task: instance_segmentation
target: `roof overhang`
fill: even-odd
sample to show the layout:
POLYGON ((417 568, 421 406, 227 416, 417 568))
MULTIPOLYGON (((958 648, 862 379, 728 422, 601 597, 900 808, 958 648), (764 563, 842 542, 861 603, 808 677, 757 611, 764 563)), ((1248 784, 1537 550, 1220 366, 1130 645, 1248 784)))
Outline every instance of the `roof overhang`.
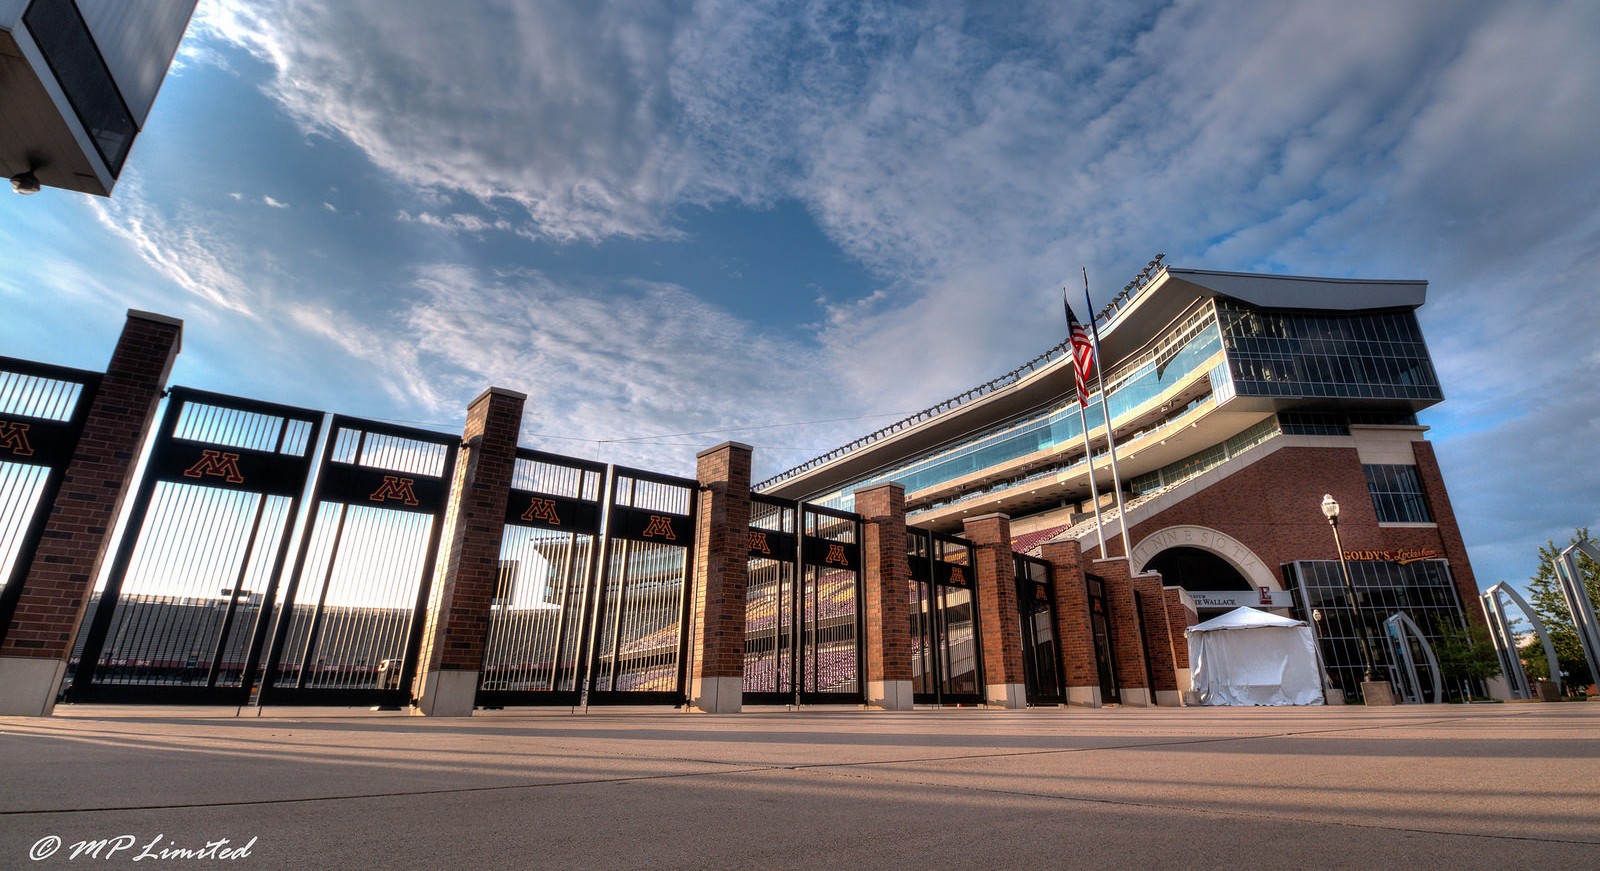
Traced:
MULTIPOLYGON (((1155 340, 1170 323, 1188 313, 1195 304, 1221 295, 1261 308, 1309 311, 1349 311, 1416 308, 1425 302, 1427 281, 1340 279, 1211 271, 1165 267, 1110 316, 1100 333, 1102 363, 1108 371, 1155 340)), ((973 434, 1061 400, 1073 387, 1070 356, 1063 355, 1014 383, 872 441, 833 460, 787 478, 763 490, 770 495, 806 499, 819 497, 850 481, 862 479, 902 463, 906 458, 935 451, 973 434)))

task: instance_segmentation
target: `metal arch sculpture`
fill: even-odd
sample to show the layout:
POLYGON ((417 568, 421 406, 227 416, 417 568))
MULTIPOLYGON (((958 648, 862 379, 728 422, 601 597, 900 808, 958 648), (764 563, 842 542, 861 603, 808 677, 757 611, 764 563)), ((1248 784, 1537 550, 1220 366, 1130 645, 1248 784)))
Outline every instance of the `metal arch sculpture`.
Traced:
POLYGON ((1391 615, 1385 622, 1389 630, 1389 636, 1407 670, 1411 685, 1417 688, 1420 702, 1420 685, 1416 675, 1415 665, 1406 642, 1407 633, 1416 641, 1428 661, 1435 704, 1444 700, 1441 674, 1437 660, 1432 648, 1419 628, 1406 612, 1401 611, 1391 615))
POLYGON ((1576 561, 1575 552, 1581 552, 1600 564, 1600 546, 1590 541, 1580 541, 1566 548, 1552 561, 1559 585, 1567 603, 1589 667, 1591 675, 1600 675, 1600 621, 1593 603, 1589 599, 1576 561))
POLYGON ((1528 680, 1510 630, 1510 621, 1506 618, 1503 605, 1499 597, 1503 595, 1512 600, 1530 622, 1544 649, 1552 680, 1558 679, 1560 672, 1554 647, 1543 623, 1521 594, 1505 582, 1492 585, 1481 597, 1485 614, 1491 629, 1490 635, 1515 698, 1529 699, 1534 697, 1531 684, 1528 680))

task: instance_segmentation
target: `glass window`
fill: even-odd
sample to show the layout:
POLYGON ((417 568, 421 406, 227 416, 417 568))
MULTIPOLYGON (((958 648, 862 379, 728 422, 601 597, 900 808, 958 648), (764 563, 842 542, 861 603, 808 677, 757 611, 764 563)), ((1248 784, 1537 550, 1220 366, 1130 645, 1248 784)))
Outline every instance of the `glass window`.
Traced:
POLYGON ((1432 519, 1416 467, 1411 465, 1364 465, 1363 469, 1379 522, 1408 523, 1429 523, 1432 519))

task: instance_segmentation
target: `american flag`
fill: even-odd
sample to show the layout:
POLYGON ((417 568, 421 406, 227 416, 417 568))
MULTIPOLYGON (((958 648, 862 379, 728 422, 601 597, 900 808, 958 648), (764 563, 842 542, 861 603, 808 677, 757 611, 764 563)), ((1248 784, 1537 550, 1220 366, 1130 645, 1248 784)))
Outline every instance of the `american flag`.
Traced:
POLYGON ((1094 349, 1084 326, 1077 319, 1063 290, 1063 298, 1068 326, 1074 366, 1078 396, 1081 406, 1086 407, 1089 403, 1088 381, 1094 365, 1094 349))

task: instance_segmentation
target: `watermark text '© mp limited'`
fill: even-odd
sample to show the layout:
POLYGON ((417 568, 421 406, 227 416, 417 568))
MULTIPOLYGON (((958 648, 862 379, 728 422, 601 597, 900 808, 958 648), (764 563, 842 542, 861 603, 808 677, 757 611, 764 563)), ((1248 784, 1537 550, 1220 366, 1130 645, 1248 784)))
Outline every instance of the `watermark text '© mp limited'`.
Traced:
POLYGON ((131 834, 67 842, 57 835, 48 835, 35 842, 29 851, 29 858, 36 862, 52 859, 79 860, 102 860, 121 859, 134 861, 155 860, 212 860, 229 861, 248 858, 258 839, 254 836, 240 845, 227 838, 207 841, 200 845, 183 844, 167 839, 164 833, 147 840, 131 834))

